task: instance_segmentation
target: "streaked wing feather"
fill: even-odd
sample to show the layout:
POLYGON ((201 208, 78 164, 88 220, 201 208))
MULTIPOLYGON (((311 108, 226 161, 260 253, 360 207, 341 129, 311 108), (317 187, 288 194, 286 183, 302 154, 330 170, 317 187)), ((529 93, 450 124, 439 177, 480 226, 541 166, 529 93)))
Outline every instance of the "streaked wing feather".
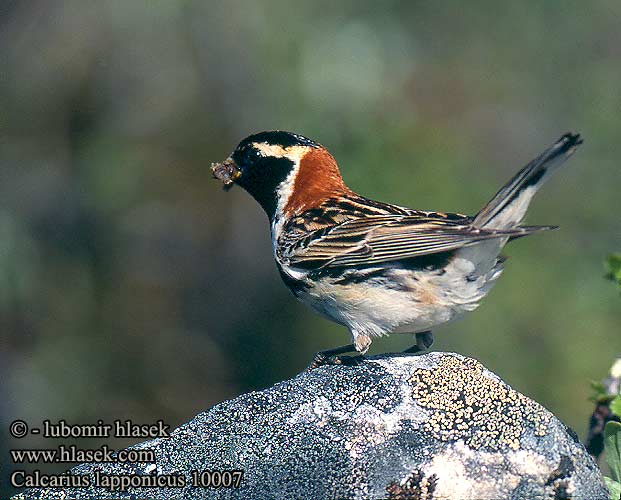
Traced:
POLYGON ((504 230, 481 229, 464 223, 442 219, 403 215, 383 215, 350 220, 335 226, 316 238, 307 239, 304 246, 292 245, 283 256, 293 266, 311 265, 321 268, 366 265, 412 258, 425 255, 455 250, 491 238, 510 238, 524 235, 532 232, 531 228, 504 230))

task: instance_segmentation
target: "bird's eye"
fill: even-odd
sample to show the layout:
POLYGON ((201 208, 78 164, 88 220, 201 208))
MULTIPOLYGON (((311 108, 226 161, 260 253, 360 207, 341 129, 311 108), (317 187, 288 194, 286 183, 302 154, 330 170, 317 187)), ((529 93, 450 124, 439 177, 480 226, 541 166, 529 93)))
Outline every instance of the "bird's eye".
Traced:
POLYGON ((261 156, 259 152, 259 151, 254 148, 252 148, 248 153, 248 158, 252 161, 257 161, 261 156))

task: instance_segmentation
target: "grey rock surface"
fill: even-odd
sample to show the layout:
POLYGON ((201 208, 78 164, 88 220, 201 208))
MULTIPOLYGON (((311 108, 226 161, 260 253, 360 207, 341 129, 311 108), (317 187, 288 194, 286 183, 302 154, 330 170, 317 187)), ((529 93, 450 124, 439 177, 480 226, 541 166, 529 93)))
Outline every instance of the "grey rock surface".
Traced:
POLYGON ((475 360, 451 353, 431 353, 418 356, 393 356, 370 358, 359 366, 325 366, 262 391, 246 394, 215 406, 174 431, 170 438, 145 442, 133 448, 153 448, 157 457, 156 464, 83 464, 71 469, 73 475, 117 474, 133 474, 163 480, 172 474, 180 474, 187 483, 186 487, 133 488, 117 493, 105 488, 29 490, 17 498, 149 498, 166 499, 189 498, 289 499, 380 498, 429 500, 434 499, 564 499, 605 500, 608 496, 598 469, 573 432, 540 405, 517 392, 475 360), (244 470, 240 488, 213 488, 191 487, 192 470, 244 470))

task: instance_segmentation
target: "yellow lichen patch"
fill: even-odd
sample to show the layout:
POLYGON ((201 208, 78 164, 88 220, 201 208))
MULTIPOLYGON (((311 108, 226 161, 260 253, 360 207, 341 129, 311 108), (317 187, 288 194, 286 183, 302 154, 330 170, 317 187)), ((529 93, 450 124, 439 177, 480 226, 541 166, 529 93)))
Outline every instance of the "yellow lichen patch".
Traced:
POLYGON ((431 411, 431 415, 424 425, 426 430, 439 439, 445 441, 454 441, 462 439, 471 449, 486 448, 492 450, 497 450, 507 447, 513 450, 521 449, 521 436, 527 427, 532 428, 535 435, 541 436, 545 434, 551 415, 536 403, 514 390, 497 379, 484 375, 482 365, 473 359, 444 356, 433 369, 417 369, 410 380, 413 387, 413 396, 418 405, 431 411))

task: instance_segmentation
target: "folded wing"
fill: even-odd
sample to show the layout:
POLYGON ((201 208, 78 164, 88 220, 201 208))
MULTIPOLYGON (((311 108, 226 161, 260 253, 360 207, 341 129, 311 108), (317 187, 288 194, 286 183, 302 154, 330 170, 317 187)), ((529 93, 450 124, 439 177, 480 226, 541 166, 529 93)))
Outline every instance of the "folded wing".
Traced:
POLYGON ((516 238, 548 227, 522 227, 506 230, 483 229, 472 226, 469 219, 449 220, 442 218, 422 217, 418 215, 379 215, 350 220, 334 226, 320 230, 282 246, 280 256, 282 262, 294 267, 320 269, 327 268, 370 265, 413 258, 426 255, 451 251, 493 238, 516 238))

